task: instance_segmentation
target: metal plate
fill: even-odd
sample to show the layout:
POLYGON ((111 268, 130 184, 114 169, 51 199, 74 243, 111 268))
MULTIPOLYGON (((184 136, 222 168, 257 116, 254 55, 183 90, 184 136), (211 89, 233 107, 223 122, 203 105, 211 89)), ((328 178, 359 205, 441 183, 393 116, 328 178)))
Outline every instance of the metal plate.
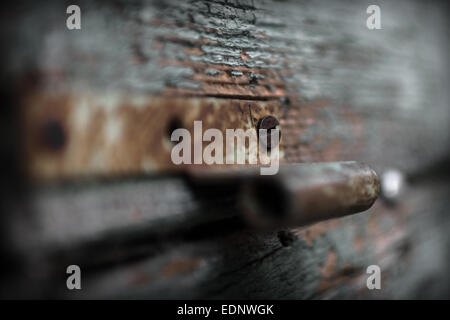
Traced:
POLYGON ((25 98, 23 107, 24 127, 24 150, 27 160, 26 171, 34 180, 62 179, 77 176, 112 176, 116 175, 160 172, 167 170, 175 170, 179 168, 171 160, 171 151, 176 142, 170 141, 171 132, 178 127, 187 128, 193 137, 194 120, 202 120, 203 131, 209 128, 217 128, 225 134, 225 129, 248 129, 256 126, 259 119, 265 115, 279 116, 280 105, 279 101, 262 101, 228 100, 213 98, 175 98, 111 93, 93 94, 79 93, 55 95, 37 92, 25 98))

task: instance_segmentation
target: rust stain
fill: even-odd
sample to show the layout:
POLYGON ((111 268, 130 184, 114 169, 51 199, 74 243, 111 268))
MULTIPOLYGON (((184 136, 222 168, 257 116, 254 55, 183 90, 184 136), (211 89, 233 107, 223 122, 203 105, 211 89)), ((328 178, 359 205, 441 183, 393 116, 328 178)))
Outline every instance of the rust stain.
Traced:
POLYGON ((183 50, 186 54, 193 55, 202 55, 203 53, 203 51, 196 47, 192 48, 184 48, 183 50))
POLYGON ((364 237, 358 233, 356 233, 353 239, 353 244, 356 251, 359 252, 363 249, 366 245, 367 238, 364 237))
POLYGON ((337 262, 337 257, 336 253, 332 250, 330 250, 325 261, 325 263, 321 266, 319 268, 321 272, 323 278, 329 278, 334 274, 337 262))
MULTIPOLYGON (((233 81, 231 77, 218 78, 205 76, 205 70, 213 68, 222 71, 225 75, 229 74, 233 70, 240 71, 246 75, 251 73, 263 75, 265 79, 259 79, 257 83, 264 85, 272 85, 285 86, 286 84, 283 78, 283 74, 289 73, 289 71, 284 69, 271 69, 252 67, 248 67, 241 65, 232 66, 223 64, 212 64, 194 61, 187 59, 182 59, 178 60, 165 58, 161 58, 158 62, 162 65, 180 66, 183 67, 191 68, 194 74, 193 79, 201 81, 214 81, 218 82, 222 81, 229 82, 233 81)), ((242 79, 238 78, 234 79, 242 82, 232 82, 235 83, 246 83, 249 79, 245 77, 242 79)))
POLYGON ((259 99, 257 100, 280 98, 286 95, 285 89, 281 87, 271 86, 264 86, 260 85, 256 86, 251 85, 245 86, 238 86, 233 83, 202 83, 202 88, 198 89, 166 87, 162 95, 169 96, 179 95, 190 96, 208 96, 220 98, 228 98, 232 99, 235 98, 244 100, 247 99, 259 99))
POLYGON ((147 272, 142 270, 138 270, 132 274, 131 278, 128 282, 132 285, 140 285, 145 284, 151 281, 152 279, 152 275, 151 275, 147 272))
POLYGON ((167 277, 171 276, 193 272, 195 270, 200 266, 202 261, 199 259, 186 259, 184 260, 177 260, 169 263, 163 267, 162 271, 162 275, 167 277))
POLYGON ((244 60, 244 61, 249 59, 249 57, 246 53, 244 49, 242 49, 241 54, 241 59, 244 60))
POLYGON ((255 35, 260 38, 265 38, 265 39, 270 37, 268 36, 264 33, 262 32, 260 32, 255 35))
POLYGON ((309 245, 312 246, 315 239, 319 238, 319 237, 328 232, 337 228, 342 224, 340 219, 332 219, 330 220, 324 221, 314 224, 310 226, 299 228, 296 229, 296 233, 309 245))
POLYGON ((293 102, 280 121, 283 128, 283 133, 287 134, 285 141, 285 154, 287 162, 305 162, 334 161, 353 160, 363 148, 364 144, 362 131, 363 129, 360 117, 348 107, 344 106, 337 108, 330 104, 328 100, 321 99, 321 100, 306 102, 293 102))
MULTIPOLYGON (((202 133, 209 128, 217 128, 225 135, 225 129, 244 129, 255 128, 259 118, 266 115, 274 115, 279 118, 279 101, 250 101, 230 99, 200 98, 148 96, 131 96, 112 93, 98 94, 75 93, 71 95, 44 94, 38 91, 27 96, 23 102, 23 145, 26 156, 26 171, 33 179, 40 180, 67 178, 86 175, 118 175, 181 169, 183 165, 177 166, 171 161, 171 151, 174 144, 170 139, 174 124, 189 131, 192 137, 192 150, 194 143, 194 120, 202 120, 202 133), (42 127, 48 123, 49 119, 58 124, 64 131, 64 144, 55 151, 42 141, 42 127)), ((204 147, 210 142, 202 142, 204 147)), ((55 143, 61 143, 59 138, 55 143)))
POLYGON ((324 294, 334 289, 337 290, 343 286, 350 286, 361 287, 363 282, 361 280, 361 273, 364 271, 360 268, 347 264, 340 268, 338 266, 337 260, 337 256, 334 250, 330 250, 325 261, 323 265, 319 267, 321 275, 319 283, 317 287, 316 292, 319 296, 324 294))

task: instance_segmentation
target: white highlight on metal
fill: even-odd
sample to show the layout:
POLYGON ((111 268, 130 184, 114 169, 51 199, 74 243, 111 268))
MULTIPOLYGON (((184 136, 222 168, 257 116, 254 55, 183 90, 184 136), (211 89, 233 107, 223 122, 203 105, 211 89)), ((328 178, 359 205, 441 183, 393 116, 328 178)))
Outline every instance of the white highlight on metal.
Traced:
POLYGON ((380 184, 381 182, 381 189, 383 197, 389 200, 394 200, 400 196, 402 188, 404 184, 404 177, 402 173, 398 170, 394 169, 389 169, 382 174, 380 184))

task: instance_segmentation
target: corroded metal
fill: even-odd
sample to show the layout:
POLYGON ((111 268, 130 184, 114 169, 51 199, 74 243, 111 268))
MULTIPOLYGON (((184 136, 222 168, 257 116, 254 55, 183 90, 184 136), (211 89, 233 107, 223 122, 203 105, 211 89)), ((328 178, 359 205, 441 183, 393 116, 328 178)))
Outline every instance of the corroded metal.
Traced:
POLYGON ((258 226, 267 227, 292 226, 303 226, 319 221, 343 216, 364 211, 371 207, 377 198, 380 189, 377 175, 370 167, 356 162, 348 162, 317 163, 307 164, 285 165, 279 169, 279 174, 274 176, 259 176, 251 179, 244 184, 242 205, 250 222, 258 226))
POLYGON ((258 130, 263 129, 265 130, 263 130, 258 132, 258 136, 261 144, 266 146, 269 150, 273 146, 271 145, 272 139, 271 137, 275 130, 278 130, 279 134, 278 135, 278 141, 274 141, 277 145, 278 143, 281 138, 281 133, 279 121, 273 116, 272 115, 268 115, 261 118, 258 122, 258 127, 257 125, 258 130))
MULTIPOLYGON (((22 106, 23 128, 23 150, 26 157, 25 172, 37 181, 73 178, 83 176, 114 176, 132 174, 150 173, 183 169, 183 165, 177 166, 171 161, 171 150, 175 143, 171 141, 171 132, 177 128, 185 128, 191 133, 193 146, 195 137, 194 132, 194 121, 201 119, 204 131, 210 128, 217 128, 225 135, 226 129, 243 129, 256 128, 258 119, 267 115, 278 115, 280 107, 278 101, 223 100, 225 99, 190 97, 167 97, 105 92, 99 93, 75 92, 71 94, 51 94, 39 90, 24 97, 22 106)), ((202 142, 205 146, 210 142, 202 142)))
POLYGON ((380 190, 377 174, 368 166, 354 161, 344 162, 289 164, 281 165, 278 175, 262 176, 257 167, 247 168, 233 168, 218 170, 190 170, 191 179, 198 185, 230 185, 235 184, 235 188, 240 188, 240 206, 242 213, 252 225, 265 228, 274 228, 288 226, 304 226, 315 222, 343 216, 364 211, 370 208, 377 198, 380 190))

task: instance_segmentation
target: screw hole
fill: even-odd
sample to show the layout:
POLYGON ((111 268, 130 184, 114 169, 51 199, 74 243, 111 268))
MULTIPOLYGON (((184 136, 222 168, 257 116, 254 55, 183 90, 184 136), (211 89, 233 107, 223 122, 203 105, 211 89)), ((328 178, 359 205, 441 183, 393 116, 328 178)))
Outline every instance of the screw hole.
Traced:
POLYGON ((297 236, 293 233, 291 231, 283 230, 281 231, 279 231, 277 235, 279 240, 281 244, 285 247, 291 246, 293 242, 297 239, 297 236))
POLYGON ((63 127, 59 121, 54 119, 50 119, 43 125, 41 133, 42 140, 46 147, 54 151, 57 151, 63 148, 66 142, 66 135, 65 131, 63 127))
POLYGON ((169 141, 175 144, 176 142, 171 140, 172 133, 177 129, 182 128, 182 124, 181 120, 177 117, 174 117, 168 122, 167 127, 167 137, 169 141))

